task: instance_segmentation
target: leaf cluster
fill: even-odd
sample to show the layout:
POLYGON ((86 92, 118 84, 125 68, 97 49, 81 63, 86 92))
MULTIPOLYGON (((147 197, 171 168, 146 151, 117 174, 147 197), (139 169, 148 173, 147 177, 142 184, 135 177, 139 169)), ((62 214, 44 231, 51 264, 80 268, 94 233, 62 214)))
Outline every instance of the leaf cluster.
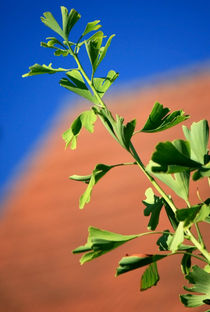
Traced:
POLYGON ((86 188, 79 201, 79 208, 83 209, 90 201, 94 187, 110 170, 119 166, 136 165, 150 181, 152 187, 148 188, 145 193, 146 198, 142 201, 143 215, 149 219, 146 233, 124 235, 89 226, 87 242, 83 245, 73 250, 73 253, 83 253, 79 263, 83 264, 107 253, 134 239, 149 235, 160 235, 156 241, 159 251, 152 254, 137 253, 125 256, 120 260, 116 272, 117 276, 139 268, 145 267, 140 283, 140 290, 145 290, 157 284, 159 280, 158 265, 159 261, 176 254, 182 255, 181 269, 186 279, 194 286, 183 288, 190 293, 180 296, 182 303, 187 307, 195 307, 210 303, 210 255, 205 246, 199 227, 200 222, 210 223, 210 199, 202 200, 198 197, 198 204, 190 205, 189 195, 190 185, 198 180, 210 177, 210 158, 208 149, 209 129, 207 120, 203 120, 193 123, 190 128, 183 126, 184 139, 179 139, 158 143, 147 166, 142 163, 141 159, 132 142, 133 136, 142 132, 150 134, 167 130, 190 118, 181 110, 173 111, 159 103, 155 103, 147 119, 140 130, 136 130, 136 119, 126 122, 118 113, 114 116, 103 101, 103 97, 119 75, 112 69, 103 77, 95 77, 97 69, 105 57, 114 35, 109 36, 104 45, 105 34, 101 31, 100 19, 88 23, 76 42, 70 41, 71 31, 82 16, 74 9, 69 11, 63 5, 61 9, 62 25, 57 22, 51 12, 45 12, 41 18, 42 22, 60 37, 47 37, 47 42, 41 42, 41 46, 53 50, 55 56, 72 57, 77 65, 72 68, 53 68, 51 63, 47 65, 34 64, 23 77, 45 74, 65 73, 65 77, 61 78, 59 82, 61 86, 91 102, 91 107, 80 114, 62 135, 66 147, 76 150, 78 138, 83 128, 93 134, 95 122, 99 119, 109 133, 123 149, 127 151, 134 161, 126 164, 122 162, 110 165, 98 163, 89 175, 72 175, 69 179, 84 183, 86 188), (92 70, 91 76, 89 78, 80 61, 79 54, 81 47, 86 50, 92 70), (160 186, 158 180, 168 186, 172 192, 182 199, 184 203, 182 207, 176 207, 170 193, 168 195, 160 186), (163 209, 168 217, 170 230, 157 231, 163 209), (203 268, 192 264, 194 258, 207 265, 203 268), (196 238, 191 231, 192 227, 197 234, 196 238), (158 192, 157 196, 154 191, 158 192))

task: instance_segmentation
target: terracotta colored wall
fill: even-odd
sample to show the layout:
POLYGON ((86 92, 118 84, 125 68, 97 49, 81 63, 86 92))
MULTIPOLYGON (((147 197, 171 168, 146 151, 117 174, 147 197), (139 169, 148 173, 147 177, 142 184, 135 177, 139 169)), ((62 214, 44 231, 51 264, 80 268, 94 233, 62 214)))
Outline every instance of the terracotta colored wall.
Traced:
MULTIPOLYGON (((104 130, 98 121, 93 136, 84 131, 79 138, 77 151, 65 151, 61 135, 73 118, 74 113, 70 111, 65 113, 42 143, 41 149, 35 151, 27 169, 16 183, 5 206, 5 213, 1 220, 0 233, 1 250, 0 261, 0 312, 67 312, 94 311, 98 312, 111 311, 117 312, 132 311, 161 311, 182 312, 186 311, 178 301, 177 295, 182 291, 183 280, 179 267, 173 264, 180 262, 177 255, 159 264, 161 279, 158 286, 141 294, 138 290, 141 270, 134 271, 117 278, 113 277, 118 262, 126 253, 139 252, 152 252, 156 242, 148 238, 136 240, 84 266, 80 266, 78 257, 72 255, 71 250, 86 241, 88 225, 92 225, 124 234, 138 233, 146 230, 147 221, 143 216, 143 206, 141 201, 144 197, 144 193, 149 184, 136 167, 116 168, 106 175, 94 190, 91 202, 80 212, 78 208, 78 200, 85 185, 67 180, 70 174, 89 174, 97 163, 114 164, 114 163, 130 161, 130 156, 125 153, 104 130)), ((182 108, 193 117, 186 124, 205 118, 209 119, 210 87, 210 76, 208 71, 196 75, 157 84, 131 94, 127 93, 108 99, 107 103, 117 112, 129 119, 137 117, 139 129, 143 124, 156 100, 174 110, 182 108)), ((136 135, 134 143, 142 156, 142 160, 146 163, 158 140, 174 139, 182 136, 181 128, 177 127, 160 134, 151 135, 147 134, 136 135)), ((206 184, 202 184, 201 196, 206 197, 209 191, 206 184)), ((160 229, 169 228, 163 216, 160 223, 160 229)), ((177 202, 182 208, 183 202, 179 199, 177 202)), ((202 232, 208 238, 205 227, 202 232)), ((192 203, 197 200, 192 196, 192 203)), ((198 308, 193 311, 204 311, 198 308)))

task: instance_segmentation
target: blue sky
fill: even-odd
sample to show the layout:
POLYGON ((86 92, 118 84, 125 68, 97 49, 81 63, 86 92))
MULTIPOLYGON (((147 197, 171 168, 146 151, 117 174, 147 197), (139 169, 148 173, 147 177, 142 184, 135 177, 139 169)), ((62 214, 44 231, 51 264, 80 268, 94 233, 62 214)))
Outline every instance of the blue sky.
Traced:
POLYGON ((0 119, 0 196, 3 196, 4 186, 13 176, 18 165, 34 145, 34 143, 49 126, 49 122, 62 106, 64 98, 68 95, 68 91, 60 87, 58 83, 61 76, 49 75, 30 77, 24 79, 20 76, 27 72, 29 66, 35 63, 46 64, 52 62, 54 66, 72 67, 73 63, 70 58, 54 57, 50 49, 40 48, 40 41, 44 41, 46 37, 54 35, 52 31, 41 23, 40 17, 44 11, 51 11, 60 21, 60 6, 64 5, 68 8, 74 8, 83 16, 72 32, 73 40, 83 30, 87 22, 100 19, 102 24, 104 33, 108 35, 116 34, 106 58, 101 65, 98 75, 104 75, 111 68, 121 73, 115 85, 129 84, 133 81, 146 79, 150 76, 185 67, 210 60, 210 0, 184 0, 168 1, 158 0, 120 1, 116 0, 96 1, 73 0, 69 1, 38 0, 34 1, 7 1, 1 1, 0 7, 1 45, 1 73, 0 80, 1 84, 0 119))

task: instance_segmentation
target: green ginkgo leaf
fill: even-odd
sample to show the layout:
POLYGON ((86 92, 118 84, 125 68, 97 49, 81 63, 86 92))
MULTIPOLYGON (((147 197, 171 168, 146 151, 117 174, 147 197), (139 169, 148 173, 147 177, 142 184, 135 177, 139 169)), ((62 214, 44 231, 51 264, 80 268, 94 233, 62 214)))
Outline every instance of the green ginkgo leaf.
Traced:
POLYGON ((110 45, 112 40, 115 35, 113 35, 115 34, 111 35, 107 41, 105 46, 100 49, 100 53, 98 63, 97 67, 98 66, 106 55, 108 49, 110 45))
POLYGON ((153 107, 152 111, 149 116, 149 117, 144 126, 141 130, 136 132, 145 132, 152 133, 162 131, 172 127, 189 118, 189 115, 184 115, 184 114, 183 110, 175 111, 169 114, 170 110, 169 108, 163 108, 163 105, 157 102, 156 102, 153 107))
POLYGON ((172 142, 168 142, 170 141, 160 143, 156 146, 156 150, 153 154, 151 159, 158 164, 160 165, 158 166, 153 166, 152 169, 153 172, 163 172, 172 173, 181 172, 189 170, 194 170, 201 167, 201 164, 191 159, 190 158, 190 146, 188 142, 186 141, 180 140, 176 140, 172 142))
POLYGON ((170 250, 174 253, 179 249, 181 244, 183 243, 184 239, 184 223, 182 222, 180 222, 176 230, 175 234, 172 238, 169 244, 169 250, 170 250))
POLYGON ((167 255, 167 254, 157 254, 153 255, 133 255, 124 257, 120 260, 119 265, 117 269, 116 276, 123 274, 132 270, 137 269, 150 264, 153 263, 154 263, 168 256, 167 255))
POLYGON ((174 175, 166 173, 160 173, 154 172, 152 171, 152 167, 156 165, 155 164, 153 161, 150 161, 146 168, 146 169, 149 173, 157 178, 163 182, 171 188, 176 194, 187 202, 188 201, 189 193, 189 185, 190 175, 190 171, 188 170, 181 172, 175 173, 174 175))
POLYGON ((186 138, 190 143, 191 151, 191 159, 204 165, 206 163, 208 156, 207 157, 208 151, 208 144, 209 132, 209 128, 207 120, 202 120, 198 122, 193 122, 190 129, 189 129, 185 126, 183 126, 183 131, 186 138))
POLYGON ((110 70, 105 78, 94 78, 93 81, 94 86, 99 96, 102 98, 106 92, 112 84, 117 78, 120 75, 113 70, 110 70))
POLYGON ((100 22, 100 20, 95 20, 95 21, 87 23, 86 27, 83 33, 82 34, 81 38, 88 34, 89 33, 93 31, 95 31, 99 29, 100 27, 101 29, 101 25, 99 24, 100 22))
POLYGON ((191 288, 183 286, 185 287, 183 288, 191 293, 184 295, 180 296, 182 303, 187 307, 197 307, 205 304, 209 305, 210 303, 210 273, 207 272, 196 265, 192 267, 192 271, 188 274, 187 274, 185 278, 192 284, 195 285, 191 288), (196 294, 191 294, 193 293, 198 293, 196 294))
POLYGON ((62 18, 63 28, 64 40, 68 40, 69 34, 71 30, 76 23, 81 17, 81 16, 75 9, 71 9, 71 10, 69 13, 66 7, 62 6, 61 7, 62 18))
POLYGON ((96 122, 97 118, 97 117, 92 109, 91 110, 85 111, 80 114, 72 123, 69 129, 64 132, 62 136, 66 144, 66 148, 70 145, 72 150, 76 149, 77 145, 77 140, 78 136, 83 128, 84 128, 91 133, 93 133, 94 129, 94 123, 96 122))
POLYGON ((88 252, 80 258, 80 263, 83 264, 88 261, 90 261, 116 248, 129 241, 134 239, 138 237, 138 235, 124 235, 102 230, 98 228, 93 227, 89 227, 88 229, 89 235, 86 244, 77 248, 73 250, 73 253, 79 253, 88 252))
POLYGON ((39 64, 35 64, 29 67, 29 72, 23 75, 22 76, 22 77, 26 77, 35 75, 44 74, 53 74, 59 72, 66 72, 70 69, 58 68, 56 69, 52 68, 52 63, 48 64, 50 65, 44 65, 46 64, 41 65, 39 64))
POLYGON ((200 222, 207 220, 206 219, 210 214, 210 205, 205 204, 201 204, 199 205, 193 206, 189 208, 181 209, 177 210, 176 213, 176 217, 179 222, 184 222, 184 228, 186 229, 192 226, 192 224, 200 222))
POLYGON ((62 78, 60 81, 60 85, 73 92, 85 98, 93 103, 95 102, 95 98, 87 87, 81 74, 78 70, 74 69, 66 73, 66 74, 69 79, 65 78, 62 78))
POLYGON ((156 286, 159 280, 159 276, 158 271, 157 264, 158 263, 154 262, 147 267, 142 276, 141 279, 140 289, 141 291, 146 290, 152 287, 152 286, 156 286))
MULTIPOLYGON (((83 209, 86 204, 90 202, 90 200, 93 188, 98 182, 108 171, 114 167, 115 166, 110 166, 103 164, 97 164, 95 168, 90 176, 89 181, 86 180, 87 183, 88 181, 88 185, 85 191, 80 198, 79 203, 80 210, 81 209, 83 209)), ((78 180, 78 178, 75 179, 75 176, 69 177, 74 180, 78 180)))
POLYGON ((41 21, 48 27, 58 34, 65 40, 65 39, 64 33, 60 26, 55 19, 51 12, 44 12, 43 15, 45 16, 41 17, 41 21))
POLYGON ((150 230, 155 230, 159 222, 159 217, 163 204, 163 200, 164 199, 160 198, 154 194, 152 188, 148 188, 145 193, 147 199, 142 201, 143 203, 146 207, 144 210, 144 214, 145 216, 149 216, 150 214, 150 218, 147 229, 148 228, 150 230))
POLYGON ((92 66, 93 75, 95 73, 96 69, 97 69, 99 56, 100 50, 104 35, 102 31, 98 31, 92 38, 86 41, 85 42, 87 52, 92 66))

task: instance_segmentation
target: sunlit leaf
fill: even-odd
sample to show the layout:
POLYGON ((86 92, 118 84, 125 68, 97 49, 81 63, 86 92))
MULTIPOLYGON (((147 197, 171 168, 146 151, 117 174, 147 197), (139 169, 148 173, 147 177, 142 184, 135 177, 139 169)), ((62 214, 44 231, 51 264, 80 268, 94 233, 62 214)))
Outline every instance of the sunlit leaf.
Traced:
MULTIPOLYGON (((85 205, 85 204, 89 203, 91 196, 93 188, 98 181, 111 169, 115 166, 110 166, 102 164, 97 164, 95 168, 90 176, 91 176, 88 182, 87 180, 85 181, 89 183, 85 191, 80 198, 79 203, 80 210, 81 209, 83 209, 85 205)), ((73 177, 69 177, 75 180, 74 175, 73 177)), ((78 180, 77 178, 76 180, 78 180)))
POLYGON ((113 125, 115 133, 121 145, 128 150, 129 150, 130 146, 130 142, 134 132, 136 124, 136 120, 135 119, 131 121, 124 125, 124 118, 120 117, 121 116, 116 115, 116 121, 113 125))
POLYGON ((109 88, 112 84, 117 78, 120 75, 113 70, 110 70, 105 78, 94 78, 93 81, 94 86, 97 92, 101 98, 103 97, 105 93, 109 88))
POLYGON ((142 201, 143 203, 146 207, 144 210, 144 214, 145 216, 149 216, 150 214, 150 219, 147 228, 151 230, 155 230, 159 222, 159 218, 160 212, 162 208, 163 204, 163 199, 158 197, 155 195, 154 194, 152 188, 148 188, 145 193, 147 199, 142 201))
POLYGON ((157 178, 163 182, 171 188, 178 196, 182 198, 186 201, 188 201, 189 191, 189 187, 190 171, 188 170, 182 172, 176 173, 174 175, 166 173, 160 173, 154 172, 152 171, 152 167, 156 165, 155 164, 153 161, 150 161, 150 162, 146 168, 146 169, 149 173, 157 178))
POLYGON ((156 147, 156 151, 154 152, 152 156, 152 160, 158 164, 160 165, 158 166, 153 166, 152 169, 153 172, 164 172, 171 173, 182 172, 187 170, 191 170, 202 167, 200 166, 202 165, 195 161, 190 159, 190 146, 188 142, 186 141, 180 140, 176 140, 172 142, 167 141, 167 142, 160 142, 156 147))
POLYGON ((164 255, 154 254, 156 255, 137 256, 138 255, 123 257, 120 261, 117 270, 116 274, 117 276, 130 271, 147 265, 158 261, 166 257, 168 255, 164 255))
POLYGON ((51 12, 46 12, 42 14, 45 16, 41 17, 41 21, 48 27, 50 28, 57 33, 63 38, 65 39, 63 30, 62 30, 60 26, 55 19, 51 12))
POLYGON ((187 307, 197 307, 206 304, 210 305, 210 273, 207 272, 196 265, 192 267, 192 271, 185 277, 189 282, 190 283, 194 285, 194 286, 190 288, 184 286, 184 289, 190 292, 190 294, 182 295, 180 297, 183 304, 187 307), (191 294, 193 293, 200 293, 198 294, 191 294))
POLYGON ((83 37, 92 31, 96 31, 97 30, 102 26, 99 24, 100 20, 96 20, 92 22, 90 22, 87 24, 85 29, 81 37, 83 37))
POLYGON ((206 177, 210 177, 210 162, 209 160, 208 164, 204 165, 198 169, 198 170, 193 173, 193 180, 196 181, 201 178, 206 177))
POLYGON ((184 115, 184 114, 183 110, 175 111, 169 114, 170 110, 169 108, 163 108, 163 105, 157 102, 156 102, 153 107, 152 111, 149 116, 149 117, 144 126, 139 132, 148 132, 150 133, 162 131, 172 127, 189 118, 189 115, 184 115))
POLYGON ((143 274, 141 278, 141 284, 140 289, 141 291, 146 290, 151 287, 156 285, 157 284, 159 280, 159 276, 157 266, 157 264, 158 263, 154 262, 150 264, 143 274))
POLYGON ((39 64, 35 64, 29 67, 30 71, 22 76, 22 77, 26 77, 35 75, 44 74, 53 74, 59 72, 65 72, 69 70, 70 69, 58 68, 56 69, 52 68, 52 63, 48 64, 50 65, 44 65, 46 64, 41 65, 39 64))
POLYGON ((53 37, 50 37, 46 39, 49 39, 48 42, 41 42, 41 46, 43 47, 50 48, 55 50, 54 55, 57 56, 61 56, 59 55, 65 56, 69 55, 70 53, 71 55, 70 50, 66 49, 66 48, 60 41, 53 37), (59 47, 58 47, 55 45, 59 45, 59 47), (63 49, 59 48, 62 47, 63 49))
MULTIPOLYGON (((161 235, 157 241, 157 245, 159 246, 159 250, 162 251, 168 251, 170 250, 170 246, 172 242, 174 235, 175 234, 170 233, 170 231, 169 230, 165 230, 163 234, 164 235, 161 235)), ((189 250, 195 250, 196 248, 197 247, 192 247, 192 245, 180 244, 177 249, 178 251, 189 250)))
POLYGON ((102 42, 104 35, 102 31, 98 31, 95 35, 96 36, 92 36, 92 38, 86 41, 85 42, 87 52, 92 66, 93 72, 94 74, 96 70, 98 65, 99 54, 102 42))
POLYGON ((56 48, 55 45, 59 45, 64 48, 65 47, 57 38, 53 37, 52 37, 45 38, 49 41, 45 42, 41 42, 41 46, 46 47, 53 48, 51 47, 56 48))
POLYGON ((183 131, 186 138, 190 143, 191 151, 191 159, 202 164, 206 164, 206 160, 208 152, 208 147, 207 149, 208 143, 209 133, 209 129, 207 120, 202 120, 198 122, 193 122, 190 129, 189 129, 185 126, 183 126, 183 131))
POLYGON ((176 230, 175 234, 171 240, 169 246, 169 251, 170 249, 173 253, 177 251, 184 240, 184 226, 183 222, 180 222, 176 230))
POLYGON ((203 221, 209 216, 210 212, 210 205, 204 204, 200 205, 198 205, 188 208, 184 209, 180 209, 176 211, 176 217, 179 222, 184 222, 184 227, 185 229, 190 227, 193 223, 197 223, 203 221))
POLYGON ((193 247, 192 249, 188 249, 187 251, 188 253, 183 255, 181 263, 181 269, 184 275, 188 274, 190 273, 191 265, 191 259, 192 255, 191 257, 192 252, 194 249, 193 247))
POLYGON ((97 67, 98 66, 106 55, 108 49, 111 43, 112 39, 115 35, 114 34, 110 36, 106 43, 105 47, 101 48, 100 50, 100 54, 98 62, 98 63, 97 67))
POLYGON ((87 87, 81 74, 78 70, 74 69, 74 70, 67 72, 66 75, 67 75, 69 79, 65 78, 62 78, 60 81, 60 85, 73 92, 87 99, 93 103, 95 102, 94 97, 91 93, 89 89, 87 87))
POLYGON ((89 227, 88 231, 89 233, 88 240, 87 238, 87 243, 83 246, 81 246, 72 251, 75 253, 87 252, 86 254, 81 257, 80 262, 82 264, 86 263, 85 262, 93 260, 93 259, 102 255, 116 248, 129 241, 138 237, 138 235, 123 235, 103 230, 93 227, 89 227))
POLYGON ((64 132, 62 137, 66 143, 66 149, 70 143, 71 145, 71 149, 75 149, 77 145, 77 138, 83 127, 91 133, 93 133, 94 129, 94 123, 96 122, 97 118, 97 117, 92 109, 90 110, 82 112, 75 120, 74 120, 69 129, 64 132))
POLYGON ((69 13, 66 7, 62 6, 61 7, 62 18, 63 28, 64 40, 68 40, 68 37, 71 30, 76 23, 81 17, 81 16, 75 9, 71 9, 71 10, 69 13))

